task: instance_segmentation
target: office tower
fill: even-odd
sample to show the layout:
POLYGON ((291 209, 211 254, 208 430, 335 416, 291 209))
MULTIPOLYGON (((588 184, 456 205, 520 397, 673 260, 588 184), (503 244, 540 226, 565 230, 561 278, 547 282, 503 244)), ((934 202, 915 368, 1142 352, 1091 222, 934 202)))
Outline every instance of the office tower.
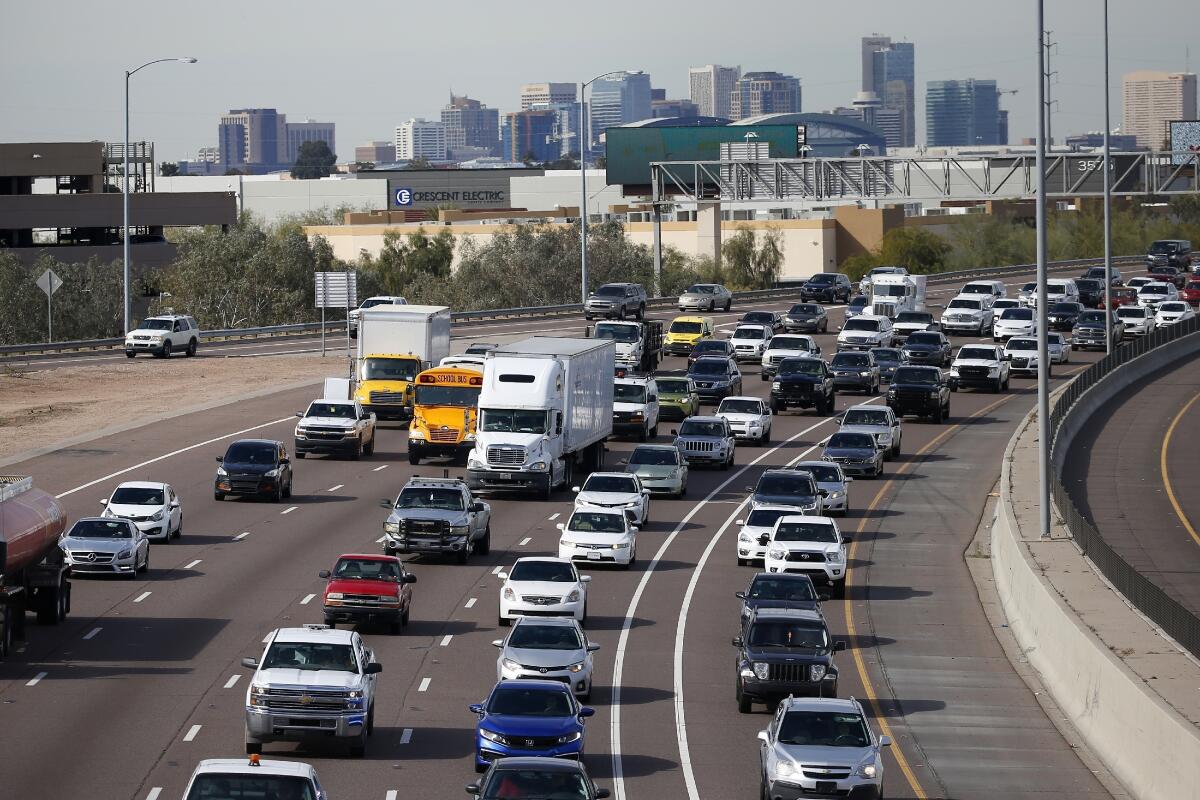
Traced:
POLYGON ((529 159, 535 162, 545 162, 557 160, 562 155, 562 146, 558 136, 560 110, 565 109, 569 104, 554 104, 557 108, 548 106, 532 108, 522 111, 505 113, 502 131, 503 158, 516 162, 529 159))
POLYGON ((376 140, 363 145, 355 146, 355 161, 361 163, 369 163, 376 164, 393 162, 395 158, 395 143, 384 140, 376 140))
POLYGON ((395 128, 395 160, 412 160, 421 158, 431 161, 445 160, 447 156, 446 127, 439 121, 430 121, 418 118, 413 118, 395 128))
POLYGON ((995 80, 965 80, 932 81, 927 84, 926 103, 926 124, 927 142, 929 146, 964 146, 1001 144, 1001 118, 997 88, 995 80))
POLYGON ((730 104, 732 91, 741 74, 740 67, 726 67, 718 65, 708 65, 689 68, 689 81, 690 99, 698 108, 699 116, 731 118, 730 104))
POLYGON ((336 155, 335 134, 335 123, 318 122, 311 120, 306 120, 302 122, 285 122, 286 148, 286 162, 292 165, 297 159, 301 143, 312 141, 324 141, 332 152, 336 155))
POLYGON ((888 147, 912 147, 915 143, 915 49, 912 43, 892 41, 890 37, 873 35, 861 39, 862 69, 862 91, 875 92, 881 99, 883 108, 899 111, 901 123, 899 136, 888 138, 888 147))
POLYGON ((731 93, 730 114, 733 119, 743 119, 769 113, 799 113, 801 109, 801 92, 800 83, 797 78, 775 72, 747 72, 740 77, 731 93))
POLYGON ((1123 81, 1123 133, 1134 135, 1139 146, 1153 150, 1168 149, 1167 142, 1169 135, 1168 121, 1177 120, 1197 120, 1197 79, 1194 73, 1171 73, 1155 71, 1138 71, 1124 75, 1123 81))
POLYGON ((651 118, 651 95, 650 76, 645 73, 626 73, 621 76, 598 81, 592 84, 588 101, 590 126, 593 133, 593 141, 607 128, 651 118))
POLYGON ((696 119, 699 114, 698 106, 692 101, 684 99, 665 99, 653 100, 651 104, 651 117, 656 118, 696 119))
POLYGON ((499 151, 499 112, 467 97, 451 95, 450 103, 441 110, 441 121, 446 129, 446 143, 448 151, 465 148, 486 148, 489 155, 496 155, 499 151))
POLYGON ((576 83, 533 83, 523 85, 520 90, 520 110, 527 110, 535 105, 545 105, 569 103, 577 102, 576 83))
POLYGON ((246 109, 235 109, 221 116, 218 129, 218 148, 221 154, 223 167, 230 168, 245 166, 258 166, 268 169, 279 168, 287 163, 286 116, 277 112, 275 108, 250 108, 246 109))

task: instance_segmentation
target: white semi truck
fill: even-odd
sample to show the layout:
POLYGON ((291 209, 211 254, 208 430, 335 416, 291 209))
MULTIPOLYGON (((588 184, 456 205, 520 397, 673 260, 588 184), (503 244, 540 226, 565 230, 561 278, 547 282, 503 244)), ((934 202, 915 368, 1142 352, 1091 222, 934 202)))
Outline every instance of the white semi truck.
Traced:
POLYGON ((612 340, 533 337, 488 352, 480 397, 476 444, 468 458, 467 483, 471 491, 524 491, 548 500, 556 488, 572 485, 575 476, 602 468, 605 440, 612 434, 615 346, 612 340))
POLYGON ((437 363, 449 354, 450 340, 450 310, 443 306, 388 305, 364 309, 359 318, 359 333, 357 341, 357 385, 353 398, 380 419, 409 419, 412 414, 414 382, 418 373, 437 363))
POLYGON ((869 313, 894 319, 898 313, 910 311, 920 312, 926 310, 926 275, 881 274, 874 277, 870 286, 870 309, 869 313))

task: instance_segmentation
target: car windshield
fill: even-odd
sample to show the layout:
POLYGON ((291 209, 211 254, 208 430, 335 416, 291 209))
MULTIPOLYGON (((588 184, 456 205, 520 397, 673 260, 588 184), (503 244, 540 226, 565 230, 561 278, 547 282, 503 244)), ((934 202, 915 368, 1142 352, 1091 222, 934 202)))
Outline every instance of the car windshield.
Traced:
POLYGON ((774 541, 791 542, 838 543, 838 538, 832 525, 821 523, 781 522, 777 528, 773 537, 774 541))
POLYGON ((276 641, 270 646, 263 660, 262 669, 284 668, 311 671, 328 670, 358 673, 358 667, 352 645, 327 642, 282 642, 276 641))
POLYGON ((344 558, 338 560, 332 573, 334 578, 343 579, 352 579, 375 580, 395 582, 400 580, 400 566, 394 561, 386 559, 368 559, 344 558))
POLYGON ((728 342, 716 340, 708 340, 697 342, 694 346, 693 353, 718 352, 729 352, 729 347, 728 342))
POLYGON ((967 309, 978 310, 982 308, 982 301, 964 298, 955 298, 950 301, 947 308, 954 309, 967 309))
POLYGON ((1009 308, 1019 307, 1019 301, 1014 299, 998 299, 993 304, 993 309, 997 310, 1001 310, 1009 308))
POLYGON ((770 350, 792 350, 808 352, 811 351, 811 344, 810 340, 804 337, 794 336, 776 336, 771 341, 770 350))
POLYGON ((867 305, 867 298, 863 295, 858 295, 851 299, 847 305, 851 308, 861 309, 867 305))
POLYGON ((922 384, 933 385, 938 382, 940 375, 939 371, 935 368, 931 369, 924 369, 900 367, 897 370, 893 378, 893 384, 922 384))
POLYGON ((966 284, 961 291, 962 294, 993 294, 993 288, 987 284, 966 284))
POLYGON ((722 376, 728 374, 728 363, 722 359, 700 359, 695 362, 691 368, 690 372, 697 375, 716 376, 722 376))
POLYGON ((174 328, 172 320, 149 318, 142 321, 140 328, 142 330, 159 330, 170 331, 174 328))
POLYGON ((1051 283, 1047 285, 1046 290, 1048 295, 1066 295, 1066 285, 1051 283))
POLYGON ((678 465, 678 451, 672 447, 639 447, 634 450, 629 459, 629 464, 636 465, 659 466, 673 466, 678 465))
POLYGON ((204 773, 196 776, 185 800, 265 800, 270 797, 291 800, 318 800, 310 780, 299 776, 244 773, 204 773))
POLYGON ((853 331, 866 331, 875 332, 879 330, 879 320, 861 317, 856 317, 846 322, 843 327, 844 330, 853 331))
POLYGON ((817 359, 811 358, 789 358, 781 362, 779 366, 779 372, 780 376, 797 375, 819 376, 821 372, 823 362, 817 359))
POLYGON ((381 358, 364 358, 360 370, 360 379, 365 381, 370 380, 412 381, 421 368, 421 361, 413 359, 403 359, 381 358))
POLYGON ((638 489, 634 479, 626 476, 608 475, 591 475, 583 485, 582 490, 592 492, 629 493, 636 493, 638 489))
POLYGON ((1200 290, 1200 281, 1190 281, 1185 285, 1185 289, 1193 291, 1200 290))
POLYGON ((661 394, 685 394, 689 391, 688 382, 684 379, 658 379, 657 385, 661 394))
POLYGON ((1139 288, 1139 294, 1147 295, 1148 294, 1167 294, 1167 285, 1163 283, 1148 283, 1139 288))
POLYGON ((702 332, 702 327, 701 323, 692 321, 674 321, 669 328, 670 333, 691 334, 698 334, 702 332))
POLYGON ((225 463, 234 463, 256 465, 273 465, 276 461, 277 452, 274 445, 265 443, 235 443, 229 447, 224 457, 225 463))
POLYGON ((888 348, 874 348, 870 351, 878 363, 897 364, 901 362, 903 358, 900 350, 888 348))
POLYGON ((825 463, 804 464, 802 468, 811 473, 818 483, 833 483, 842 482, 844 479, 839 469, 836 465, 825 463))
POLYGON ((1068 302, 1060 302, 1050 308, 1051 313, 1077 313, 1081 307, 1079 304, 1068 302))
POLYGON ((872 291, 875 296, 886 297, 903 297, 906 293, 906 286, 896 284, 880 285, 877 284, 872 291))
POLYGON ((837 280, 834 274, 823 273, 812 276, 809 280, 809 283, 816 285, 824 285, 833 283, 837 280))
POLYGON ((890 423, 887 410, 882 409, 851 408, 845 413, 842 424, 847 425, 865 425, 888 426, 890 423))
POLYGON ((349 403, 331 403, 320 401, 311 403, 305 415, 307 417, 321 417, 347 419, 356 419, 355 406, 349 403))
POLYGON ((1037 340, 1033 339, 1011 339, 1006 347, 1006 351, 1033 351, 1037 349, 1037 340))
POLYGON ((1053 333, 1048 333, 1047 336, 1048 345, 1052 347, 1056 346, 1061 347, 1065 344, 1065 339, 1061 334, 1053 333))
POLYGON ((605 512, 578 512, 573 513, 566 527, 570 531, 624 534, 626 530, 623 515, 605 512))
POLYGON ((758 340, 765 338, 766 334, 766 329, 755 327, 739 327, 734 332, 731 338, 737 339, 758 340))
POLYGON ((624 297, 626 293, 625 287, 620 285, 605 285, 598 288, 595 292, 596 296, 619 297, 624 297))
POLYGON ((484 432, 513 432, 537 434, 544 434, 546 430, 546 411, 540 410, 505 409, 482 409, 480 413, 481 420, 479 424, 479 429, 484 432))
POLYGON ((160 506, 164 503, 164 494, 162 488, 142 487, 123 487, 116 488, 110 500, 111 504, 126 505, 137 505, 160 506))
POLYGON ((592 795, 583 775, 572 771, 504 768, 493 771, 481 791, 481 800, 514 800, 518 798, 536 798, 540 800, 586 800, 592 795))
POLYGON ((1170 254, 1176 252, 1178 245, 1173 242, 1158 241, 1153 243, 1148 252, 1155 254, 1170 254))
POLYGON ((539 560, 521 561, 516 563, 509 575, 510 581, 547 582, 554 582, 573 583, 577 581, 576 573, 572 565, 564 562, 539 560))
POLYGON ((1102 284, 1098 281, 1089 279, 1078 279, 1076 282, 1076 286, 1078 290, 1095 291, 1101 288, 1102 284))
POLYGON ((1127 287, 1133 288, 1137 288, 1148 283, 1153 282, 1153 279, 1146 277, 1134 277, 1127 282, 1127 287))
POLYGON ((907 270, 901 267, 878 267, 872 269, 870 273, 871 276, 886 274, 906 274, 907 270))
POLYGON ((930 332, 917 332, 910 335, 906 341, 907 344, 928 345, 938 345, 942 344, 942 340, 939 334, 930 332))
POLYGON ((1001 316, 1001 320, 1026 321, 1031 321, 1033 318, 1033 313, 1031 309, 1025 308, 1010 308, 1004 310, 1001 316))
POLYGON ((811 476, 807 473, 768 473, 761 476, 755 489, 755 495, 770 496, 809 497, 816 494, 815 484, 811 476))
POLYGON ((870 358, 868 354, 857 352, 842 352, 834 355, 831 361, 831 366, 836 367, 866 367, 870 366, 870 358))
POLYGON ((722 423, 714 421, 704 421, 691 418, 684 421, 679 428, 679 436, 704 437, 723 437, 725 434, 725 428, 722 423))
POLYGON ((741 321, 749 323, 762 323, 769 324, 774 321, 774 315, 768 312, 749 312, 744 314, 741 321))
POLYGON ((702 285, 694 285, 688 288, 685 292, 685 294, 714 294, 716 290, 716 285, 702 285))
POLYGON ((364 300, 360 307, 362 309, 367 309, 383 305, 402 305, 406 303, 403 298, 378 297, 380 298, 371 298, 364 300))
POLYGON ((958 354, 958 358, 963 359, 995 360, 996 356, 993 349, 985 347, 962 347, 958 354))
POLYGON ((759 621, 751 625, 747 638, 747 644, 751 647, 775 647, 825 649, 828 645, 828 635, 824 625, 817 622, 779 621, 759 621))
POLYGON ((717 414, 726 413, 759 414, 763 413, 761 401, 749 399, 733 398, 727 398, 720 403, 717 414))
POLYGON ((819 747, 837 747, 864 748, 870 746, 871 742, 865 721, 857 714, 817 711, 800 711, 787 711, 780 724, 777 739, 780 744, 819 747))
POLYGON ((932 314, 925 312, 901 312, 895 317, 895 322, 900 323, 919 323, 928 324, 933 321, 932 314))
POLYGON ((1036 291, 1037 286, 1035 282, 1031 282, 1023 285, 1021 292, 1032 292, 1036 291))
POLYGON ((1077 320, 1079 324, 1105 324, 1106 320, 1106 312, 1102 311, 1088 311, 1080 314, 1077 320))
POLYGON ((1140 306, 1122 306, 1116 309, 1116 315, 1120 318, 1136 318, 1141 319, 1147 317, 1149 313, 1148 309, 1140 306))
POLYGON ((640 326, 634 325, 626 325, 611 323, 601 323, 596 326, 593 338, 611 340, 627 343, 638 341, 640 333, 640 326))
POLYGON ((445 488, 409 487, 402 490, 395 504, 398 509, 415 509, 419 508, 458 511, 464 510, 464 501, 462 492, 456 489, 445 488))
POLYGON ((1183 302, 1167 302, 1159 306, 1159 312, 1176 313, 1181 313, 1185 311, 1187 307, 1183 302))
POLYGON ((806 577, 800 580, 793 576, 773 576, 760 574, 753 581, 747 593, 747 599, 773 600, 814 601, 818 599, 811 580, 806 577))
POLYGON ((81 520, 75 523, 68 533, 68 537, 78 539, 129 539, 133 537, 128 521, 113 519, 96 519, 94 520, 81 520))
POLYGON ((421 406, 446 406, 468 408, 474 408, 477 404, 482 387, 418 384, 415 391, 414 404, 421 406))
POLYGON ((814 304, 797 304, 792 306, 788 313, 793 316, 806 315, 810 315, 819 316, 821 312, 821 307, 814 304))
POLYGON ((566 685, 561 688, 552 689, 517 686, 499 686, 493 692, 489 700, 487 708, 488 713, 494 715, 546 717, 563 717, 571 715, 573 710, 566 685))
POLYGON ((647 387, 642 384, 634 384, 616 383, 614 386, 614 402, 621 402, 639 404, 647 403, 647 387))
POLYGON ((584 646, 578 631, 571 625, 550 625, 524 622, 515 626, 506 643, 508 647, 527 649, 566 650, 582 650, 584 646))
POLYGON ((746 526, 769 528, 773 528, 779 518, 784 516, 795 515, 795 509, 756 509, 749 514, 746 521, 746 526))

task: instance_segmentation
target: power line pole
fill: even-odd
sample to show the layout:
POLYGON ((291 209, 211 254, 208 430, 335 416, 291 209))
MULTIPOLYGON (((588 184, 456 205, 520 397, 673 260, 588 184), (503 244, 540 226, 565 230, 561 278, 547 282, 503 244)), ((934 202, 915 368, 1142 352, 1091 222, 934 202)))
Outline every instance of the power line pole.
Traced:
POLYGON ((1052 79, 1059 73, 1050 70, 1050 61, 1052 48, 1056 48, 1059 44, 1050 40, 1053 31, 1044 30, 1042 45, 1044 52, 1044 57, 1041 69, 1044 85, 1044 96, 1042 100, 1042 104, 1045 121, 1047 148, 1052 147, 1053 143, 1052 130, 1052 107, 1058 102, 1051 99, 1051 93, 1052 79))
POLYGON ((1046 65, 1047 51, 1044 27, 1044 0, 1035 0, 1039 43, 1037 52, 1039 77, 1038 104, 1039 112, 1036 145, 1036 250, 1037 275, 1036 302, 1034 315, 1037 334, 1038 366, 1037 379, 1037 414, 1039 449, 1039 488, 1040 536, 1049 539, 1051 530, 1050 501, 1049 381, 1048 335, 1045 321, 1047 308, 1047 224, 1045 178, 1045 160, 1048 128, 1046 99, 1047 81, 1046 65))

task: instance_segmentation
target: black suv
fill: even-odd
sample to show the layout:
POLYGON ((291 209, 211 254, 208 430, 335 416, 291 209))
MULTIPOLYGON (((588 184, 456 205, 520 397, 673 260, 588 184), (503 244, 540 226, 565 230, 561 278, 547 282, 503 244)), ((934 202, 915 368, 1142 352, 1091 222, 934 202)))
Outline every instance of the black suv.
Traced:
POLYGON ((927 417, 934 423, 941 423, 948 419, 950 412, 950 387, 939 368, 931 366, 905 366, 900 367, 895 371, 887 395, 887 404, 897 416, 913 415, 927 417))
POLYGON ((229 446, 224 456, 217 456, 216 461, 221 465, 217 468, 214 483, 214 499, 221 502, 228 494, 269 498, 276 502, 291 496, 293 477, 291 463, 283 442, 270 440, 248 439, 236 441, 229 446))
POLYGON ((1191 242, 1187 240, 1156 240, 1150 245, 1146 258, 1146 263, 1153 265, 1167 265, 1175 267, 1181 270, 1189 270, 1192 262, 1191 249, 1191 242))
POLYGON ((943 367, 948 367, 952 360, 952 350, 950 342, 943 333, 935 331, 919 331, 911 334, 906 340, 902 350, 909 363, 917 364, 931 364, 943 367))
POLYGON ((820 600, 810 575, 795 573, 782 573, 774 574, 761 572, 756 574, 745 591, 736 592, 735 597, 742 601, 740 617, 744 624, 756 609, 779 608, 815 610, 820 610, 820 600))
POLYGON ((735 660, 736 684, 735 694, 739 712, 749 713, 754 702, 767 704, 790 695, 813 695, 821 697, 836 697, 838 689, 838 671, 833 661, 833 654, 845 649, 845 641, 832 641, 823 616, 819 610, 764 608, 753 611, 743 623, 741 634, 731 641, 738 653, 735 660))
POLYGON ((828 415, 833 411, 836 393, 832 374, 823 359, 797 356, 783 359, 778 365, 770 391, 770 403, 773 412, 779 413, 792 406, 803 408, 815 408, 819 415, 828 415))
POLYGON ((584 315, 586 320, 591 320, 595 317, 625 319, 628 315, 644 320, 647 298, 646 291, 640 284, 628 283, 612 283, 602 285, 589 295, 584 305, 584 315))
POLYGON ((810 472, 788 468, 777 468, 764 471, 755 486, 746 486, 746 491, 751 493, 750 506, 752 510, 761 506, 787 506, 797 508, 796 514, 816 516, 824 514, 824 499, 828 494, 827 490, 819 488, 810 472))
POLYGON ((853 292, 851 283, 847 275, 843 273, 819 273, 809 278, 801 287, 801 301, 815 300, 823 302, 848 302, 853 292))
POLYGON ((1083 302, 1064 301, 1056 303, 1050 308, 1047 317, 1050 330, 1061 331, 1068 331, 1072 329, 1079 316, 1085 310, 1083 302))
POLYGON ((1084 306, 1090 308, 1094 308, 1098 306, 1103 302, 1105 295, 1105 284, 1103 279, 1098 280, 1089 278, 1075 278, 1079 301, 1084 306))

